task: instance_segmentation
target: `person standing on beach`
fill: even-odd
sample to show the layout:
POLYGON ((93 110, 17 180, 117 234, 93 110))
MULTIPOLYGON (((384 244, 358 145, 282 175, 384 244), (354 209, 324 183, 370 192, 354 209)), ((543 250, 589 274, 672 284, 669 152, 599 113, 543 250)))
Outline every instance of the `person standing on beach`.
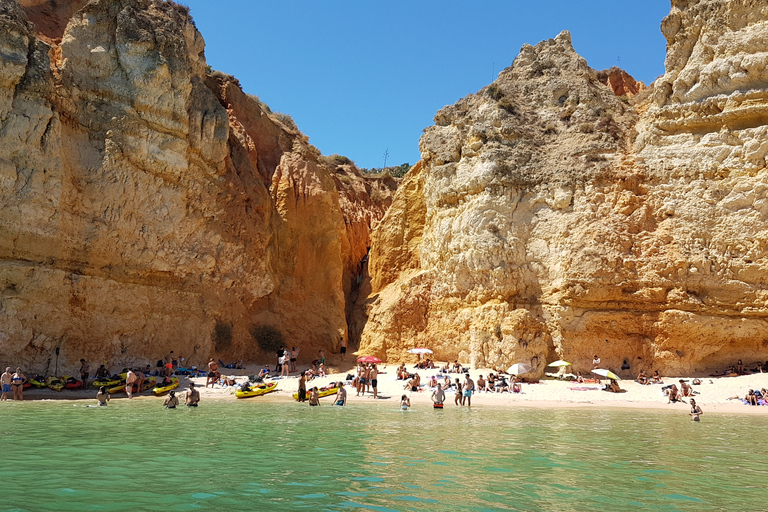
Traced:
POLYGON ((208 364, 208 371, 206 383, 206 389, 210 383, 212 388, 213 386, 218 379, 219 375, 218 374, 218 365, 213 358, 210 358, 208 364))
POLYGON ((185 399, 185 404, 189 407, 197 407, 199 403, 200 399, 200 394, 195 387, 194 382, 189 382, 189 390, 186 394, 185 399))
POLYGON ((371 364, 369 375, 369 381, 371 385, 373 392, 373 397, 374 399, 378 398, 377 393, 377 385, 378 381, 377 379, 378 373, 377 369, 376 364, 371 364))
POLYGON ((438 405, 442 405, 445 399, 445 394, 440 383, 438 383, 435 390, 432 394, 432 399, 433 403, 438 405))
POLYGON ((701 408, 696 404, 695 399, 691 398, 690 403, 691 407, 691 411, 688 415, 692 416, 692 421, 696 421, 696 422, 700 421, 700 417, 699 416, 704 413, 703 412, 701 408))
POLYGON ((132 399, 133 393, 133 386, 137 379, 136 373, 131 369, 129 369, 126 375, 126 383, 125 390, 127 395, 129 399, 132 399))
POLYGON ((289 353, 287 349, 284 349, 283 354, 279 359, 279 364, 281 368, 281 376, 289 376, 290 365, 289 362, 289 353))
MULTIPOLYGON (((601 359, 597 356, 599 355, 594 355, 594 357, 592 363, 593 367, 593 371, 599 368, 601 363, 601 359)), ((600 375, 596 374, 594 374, 598 384, 602 383, 601 382, 600 375)))
POLYGON ((343 335, 340 338, 340 348, 341 360, 345 362, 345 358, 347 349, 347 342, 343 335))
POLYGON ((465 373, 465 380, 463 388, 462 405, 465 405, 465 401, 467 406, 471 406, 471 397, 474 391, 475 387, 474 381, 471 378, 469 373, 465 373))
POLYGON ((344 386, 344 382, 339 382, 335 401, 335 405, 342 406, 346 406, 347 396, 347 392, 344 386))
POLYGON ((27 380, 25 375, 21 371, 19 367, 17 367, 15 373, 13 373, 11 378, 14 400, 23 400, 23 384, 27 380))
POLYGON ((462 385, 458 377, 455 380, 456 391, 455 398, 455 405, 460 406, 458 405, 463 405, 462 400, 462 385))
POLYGON ((306 372, 301 372, 299 379, 298 398, 298 402, 302 402, 306 401, 306 372))
POLYGON ((90 369, 89 365, 86 360, 81 358, 80 360, 81 364, 80 370, 81 380, 83 388, 87 388, 88 384, 89 374, 90 369))
POLYGON ((290 354, 290 372, 294 372, 297 371, 296 363, 300 350, 300 348, 294 346, 291 351, 290 354))
POLYGON ((0 377, 0 385, 2 388, 2 393, 0 396, 0 401, 8 401, 8 393, 12 392, 11 384, 12 380, 11 367, 7 367, 4 373, 0 377))

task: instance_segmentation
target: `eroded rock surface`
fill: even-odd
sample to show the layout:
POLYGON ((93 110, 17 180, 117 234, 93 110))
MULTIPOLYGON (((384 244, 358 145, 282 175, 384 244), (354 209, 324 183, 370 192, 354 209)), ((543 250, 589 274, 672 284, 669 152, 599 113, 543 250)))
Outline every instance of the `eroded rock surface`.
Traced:
POLYGON ((320 348, 331 349, 347 331, 347 304, 357 266, 368 250, 371 225, 382 216, 396 183, 365 180, 355 168, 337 169, 328 165, 300 132, 284 125, 241 91, 235 79, 219 73, 206 74, 204 42, 184 7, 160 0, 93 0, 74 9, 58 42, 53 22, 42 35, 29 20, 51 10, 52 2, 24 0, 24 9, 14 0, 0 3, 0 360, 42 372, 57 346, 60 350, 60 368, 73 367, 81 357, 118 366, 155 360, 170 350, 201 366, 212 353, 225 358, 251 358, 260 354, 249 332, 253 326, 270 325, 282 331, 287 344, 305 347, 305 353, 320 348))
POLYGON ((761 1, 676 0, 661 29, 669 41, 665 75, 629 103, 614 94, 573 50, 567 32, 533 47, 528 45, 492 85, 438 112, 420 142, 422 160, 406 177, 382 223, 376 228, 370 262, 373 287, 361 350, 390 358, 402 358, 409 347, 424 346, 434 349, 438 359, 458 359, 501 369, 514 362, 532 362, 535 376, 543 374, 546 362, 561 358, 574 362, 575 369, 590 370, 592 355, 599 354, 605 366, 617 372, 625 362, 631 365, 625 376, 643 369, 696 374, 722 368, 740 358, 750 362, 768 359, 766 289, 768 239, 766 169, 768 119, 766 115, 768 35, 768 7, 761 1))

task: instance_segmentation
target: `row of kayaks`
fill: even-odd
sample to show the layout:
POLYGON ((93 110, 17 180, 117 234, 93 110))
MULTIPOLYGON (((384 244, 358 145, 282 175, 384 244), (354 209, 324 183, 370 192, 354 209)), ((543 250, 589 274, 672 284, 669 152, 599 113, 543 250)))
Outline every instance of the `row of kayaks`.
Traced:
MULTIPOLYGON (((65 389, 81 389, 83 385, 82 381, 78 380, 71 376, 51 377, 44 378, 39 376, 31 377, 25 384, 25 387, 48 388, 58 391, 65 389)), ((158 382, 156 377, 147 377, 144 382, 144 390, 151 390, 156 395, 161 395, 179 387, 179 379, 175 377, 170 378, 170 381, 158 382)), ((93 383, 94 387, 99 388, 105 386, 110 394, 125 392, 127 385, 125 379, 127 374, 123 373, 113 377, 121 377, 119 378, 111 378, 107 380, 98 380, 93 383)), ((138 392, 138 386, 133 383, 133 392, 138 392)))
POLYGON ((78 389, 82 388, 82 382, 70 376, 54 377, 50 377, 44 378, 39 376, 35 376, 27 380, 24 386, 26 388, 34 387, 37 388, 49 388, 60 392, 63 389, 78 389))

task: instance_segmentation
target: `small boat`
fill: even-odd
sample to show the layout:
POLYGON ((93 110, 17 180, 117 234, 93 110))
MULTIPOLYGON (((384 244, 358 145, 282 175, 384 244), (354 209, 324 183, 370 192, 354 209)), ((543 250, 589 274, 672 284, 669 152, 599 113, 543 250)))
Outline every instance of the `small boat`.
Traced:
POLYGON ((114 375, 110 377, 106 378, 100 380, 98 379, 93 382, 93 386, 97 388, 104 386, 108 388, 114 387, 122 384, 123 385, 125 384, 126 374, 125 373, 118 375, 114 375))
POLYGON ((47 387, 47 383, 45 378, 39 375, 37 375, 27 380, 29 381, 27 382, 32 386, 33 386, 37 388, 43 388, 47 387))
POLYGON ((250 386, 250 389, 247 391, 240 389, 235 393, 236 398, 247 398, 251 397, 258 396, 269 393, 276 390, 278 382, 273 382, 268 384, 258 384, 254 386, 250 386))
POLYGON ((65 375, 60 378, 64 381, 64 388, 69 389, 78 389, 82 387, 83 383, 79 380, 74 377, 65 375))
POLYGON ((172 377, 169 384, 158 383, 153 389, 153 393, 156 395, 160 395, 170 391, 178 387, 179 385, 179 379, 175 377, 172 377))
MULTIPOLYGON (((323 387, 318 390, 318 397, 320 398, 335 394, 336 394, 340 386, 334 383, 333 387, 329 386, 323 387)), ((293 394, 293 398, 298 401, 298 392, 293 394)), ((306 397, 309 398, 310 393, 310 389, 307 389, 306 397)))
MULTIPOLYGON (((147 377, 144 382, 144 391, 154 388, 156 384, 156 377, 147 377)), ((125 392, 127 384, 121 384, 107 389, 110 394, 125 392)), ((138 386, 135 382, 133 385, 133 393, 138 393, 138 386)))
POLYGON ((46 379, 46 383, 49 388, 57 391, 61 391, 64 387, 65 381, 60 378, 51 376, 46 379))

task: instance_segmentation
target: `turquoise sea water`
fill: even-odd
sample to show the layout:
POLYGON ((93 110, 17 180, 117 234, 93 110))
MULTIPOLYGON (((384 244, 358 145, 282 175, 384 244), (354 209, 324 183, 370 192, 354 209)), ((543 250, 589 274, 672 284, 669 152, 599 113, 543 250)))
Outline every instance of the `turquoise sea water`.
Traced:
POLYGON ((448 407, 440 412, 424 406, 401 413, 396 403, 354 404, 345 408, 253 401, 205 402, 197 409, 164 410, 158 400, 114 401, 107 407, 85 407, 91 401, 0 403, 0 510, 56 511, 183 510, 410 510, 425 511, 454 510, 644 510, 768 510, 766 451, 764 447, 765 417, 757 416, 705 415, 701 423, 693 423, 681 410, 673 411, 471 408, 448 407))

